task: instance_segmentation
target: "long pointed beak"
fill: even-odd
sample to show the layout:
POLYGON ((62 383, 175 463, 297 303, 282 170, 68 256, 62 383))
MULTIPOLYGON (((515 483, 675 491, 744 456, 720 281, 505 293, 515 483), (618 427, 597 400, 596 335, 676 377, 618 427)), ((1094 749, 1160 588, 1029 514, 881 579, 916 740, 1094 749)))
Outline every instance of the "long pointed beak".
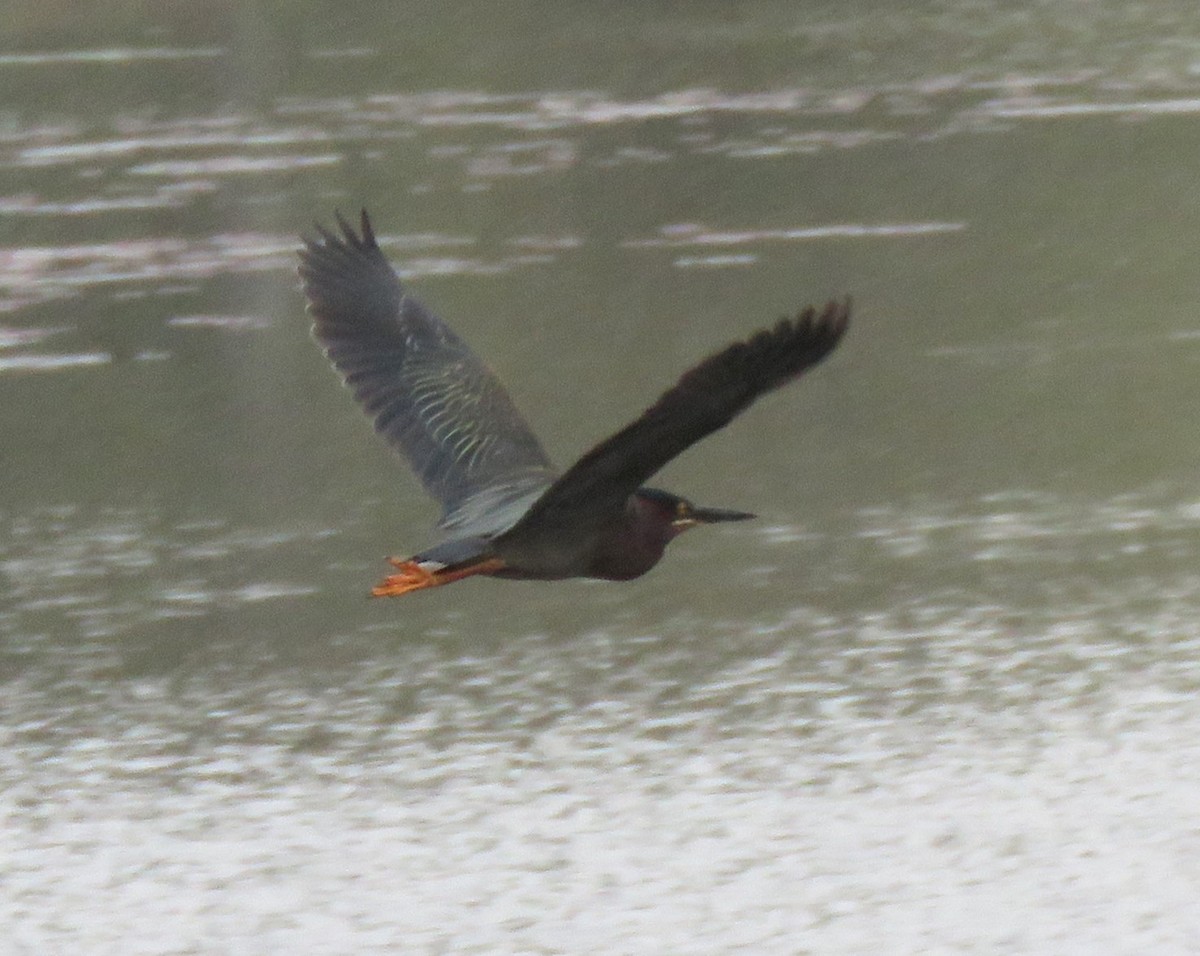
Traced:
POLYGON ((748 520, 757 517, 755 514, 733 510, 710 508, 699 508, 693 507, 690 512, 689 517, 692 522, 704 524, 748 520))

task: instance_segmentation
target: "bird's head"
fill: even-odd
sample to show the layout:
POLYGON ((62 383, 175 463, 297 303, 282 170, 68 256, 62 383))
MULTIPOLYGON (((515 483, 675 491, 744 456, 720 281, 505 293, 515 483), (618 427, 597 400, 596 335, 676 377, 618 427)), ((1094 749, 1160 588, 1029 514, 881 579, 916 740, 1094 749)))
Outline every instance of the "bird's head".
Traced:
POLYGON ((660 489, 642 488, 635 493, 644 506, 643 512, 660 521, 668 531, 668 536, 673 537, 696 525, 746 520, 756 517, 754 514, 740 511, 700 507, 683 497, 660 489))

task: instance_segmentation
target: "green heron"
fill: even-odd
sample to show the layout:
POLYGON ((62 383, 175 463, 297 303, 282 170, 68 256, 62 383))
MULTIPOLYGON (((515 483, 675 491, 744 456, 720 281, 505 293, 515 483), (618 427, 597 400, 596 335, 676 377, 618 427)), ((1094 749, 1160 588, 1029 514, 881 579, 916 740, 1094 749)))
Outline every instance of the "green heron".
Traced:
POLYGON ((408 293, 380 249, 365 209, 358 234, 338 213, 339 236, 318 225, 319 239, 305 239, 299 268, 317 341, 383 436, 405 458, 443 510, 439 524, 446 540, 409 559, 388 558, 396 570, 371 591, 374 596, 395 596, 480 574, 504 578, 553 580, 575 576, 628 581, 656 566, 670 540, 693 525, 745 520, 756 516, 744 512, 696 506, 684 497, 642 484, 688 447, 721 428, 763 394, 792 381, 831 352, 847 329, 849 300, 813 307, 716 353, 687 372, 640 417, 591 449, 562 474, 554 469, 539 442, 491 371, 448 326, 408 293))

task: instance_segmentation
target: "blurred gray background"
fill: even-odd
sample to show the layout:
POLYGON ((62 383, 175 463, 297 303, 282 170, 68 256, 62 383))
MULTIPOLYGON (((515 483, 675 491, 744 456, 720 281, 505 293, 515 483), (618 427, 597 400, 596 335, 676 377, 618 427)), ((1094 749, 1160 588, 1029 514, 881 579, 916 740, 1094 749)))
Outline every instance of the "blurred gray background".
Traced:
POLYGON ((1200 16, 1193 2, 635 3, 17 3, 7 6, 0 69, 0 952, 172 953, 1185 954, 1200 949, 1200 482, 1200 270, 1200 16), (430 543, 437 510, 362 417, 311 341, 294 270, 299 233, 364 205, 409 286, 490 361, 561 465, 638 413, 695 360, 807 303, 853 293, 855 324, 829 362, 670 465, 659 482, 702 503, 757 511, 758 522, 694 531, 648 576, 629 584, 472 581, 395 601, 365 600, 388 555, 430 543))

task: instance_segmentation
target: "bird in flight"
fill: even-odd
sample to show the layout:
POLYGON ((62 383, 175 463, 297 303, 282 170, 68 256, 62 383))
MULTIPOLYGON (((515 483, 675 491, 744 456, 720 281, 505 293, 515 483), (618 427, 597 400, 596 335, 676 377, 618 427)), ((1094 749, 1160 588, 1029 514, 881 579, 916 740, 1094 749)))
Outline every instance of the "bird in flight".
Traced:
POLYGON ((690 369, 639 417, 591 449, 564 471, 557 471, 497 378, 452 330, 407 291, 379 247, 365 209, 357 231, 338 214, 338 234, 318 225, 316 239, 305 238, 299 269, 316 340, 383 437, 400 453, 442 508, 443 541, 410 558, 388 558, 395 570, 371 591, 375 597, 396 596, 473 576, 549 580, 577 577, 623 580, 639 577, 657 564, 671 539, 694 525, 753 519, 750 513, 698 506, 682 496, 643 484, 685 449, 723 427, 760 396, 794 380, 833 351, 847 329, 850 300, 812 307, 719 351, 690 369))

